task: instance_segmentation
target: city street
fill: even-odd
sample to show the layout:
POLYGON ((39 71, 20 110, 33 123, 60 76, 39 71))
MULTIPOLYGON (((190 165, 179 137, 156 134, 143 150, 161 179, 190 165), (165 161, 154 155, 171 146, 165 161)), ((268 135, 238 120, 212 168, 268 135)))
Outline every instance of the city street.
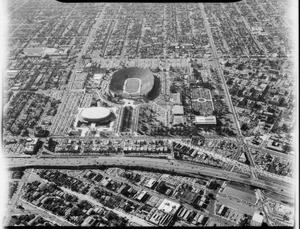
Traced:
POLYGON ((293 5, 284 1, 258 0, 227 4, 219 3, 108 3, 65 4, 59 1, 35 0, 16 0, 7 2, 7 49, 7 65, 4 70, 3 117, 3 152, 9 175, 9 199, 6 204, 7 212, 3 221, 6 226, 48 225, 48 220, 61 226, 198 226, 202 227, 219 226, 279 226, 295 224, 295 175, 298 165, 295 159, 297 152, 293 145, 295 125, 295 88, 293 56, 297 56, 294 42, 290 37, 294 19, 292 15, 293 5))
POLYGON ((207 32, 209 37, 212 50, 213 54, 213 60, 218 71, 218 73, 222 81, 223 87, 225 90, 226 95, 226 99, 229 105, 230 111, 234 118, 236 129, 238 133, 238 142, 239 140, 242 146, 243 144, 248 159, 250 162, 251 167, 250 168, 252 176, 252 177, 257 178, 257 176, 256 172, 251 168, 255 166, 255 165, 254 161, 250 152, 249 151, 248 147, 244 141, 244 138, 242 134, 239 121, 237 117, 236 111, 232 103, 231 97, 227 87, 225 79, 223 75, 223 70, 222 70, 218 59, 218 55, 216 49, 210 27, 207 20, 206 14, 204 10, 204 6, 202 4, 201 6, 201 10, 204 16, 204 20, 207 32))

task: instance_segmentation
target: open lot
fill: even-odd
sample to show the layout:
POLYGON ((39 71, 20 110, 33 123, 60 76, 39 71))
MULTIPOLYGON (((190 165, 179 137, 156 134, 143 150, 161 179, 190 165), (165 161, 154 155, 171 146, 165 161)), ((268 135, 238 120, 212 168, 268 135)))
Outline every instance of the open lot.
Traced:
POLYGON ((254 204, 256 202, 256 198, 253 190, 252 194, 250 190, 247 190, 247 192, 242 191, 234 188, 234 187, 227 185, 222 192, 224 194, 228 195, 241 199, 241 200, 245 200, 250 203, 254 204))
POLYGON ((241 204, 226 198, 219 196, 218 195, 217 200, 218 200, 220 204, 222 204, 228 207, 236 210, 242 213, 248 214, 249 215, 253 215, 256 209, 245 204, 241 204))

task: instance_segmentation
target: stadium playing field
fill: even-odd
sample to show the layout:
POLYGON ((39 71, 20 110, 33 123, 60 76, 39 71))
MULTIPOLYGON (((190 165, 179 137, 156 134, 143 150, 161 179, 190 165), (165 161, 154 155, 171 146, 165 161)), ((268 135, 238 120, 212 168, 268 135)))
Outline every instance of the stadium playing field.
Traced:
POLYGON ((126 93, 132 94, 134 93, 138 93, 140 92, 141 80, 137 78, 130 78, 125 81, 123 91, 126 93))

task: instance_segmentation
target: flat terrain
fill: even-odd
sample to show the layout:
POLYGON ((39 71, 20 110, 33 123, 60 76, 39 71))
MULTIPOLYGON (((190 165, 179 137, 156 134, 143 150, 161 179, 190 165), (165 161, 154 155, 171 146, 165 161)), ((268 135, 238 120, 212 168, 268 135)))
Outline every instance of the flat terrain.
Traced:
POLYGON ((141 84, 141 80, 137 78, 129 78, 131 79, 127 79, 124 84, 124 92, 126 92, 130 94, 137 93, 140 91, 141 84))
POLYGON ((253 215, 255 211, 256 210, 252 207, 248 206, 248 205, 235 202, 230 199, 225 198, 220 196, 217 199, 220 204, 224 204, 224 205, 229 207, 230 208, 234 209, 242 213, 248 214, 249 215, 253 215))
POLYGON ((222 194, 228 195, 232 195, 242 200, 245 200, 250 203, 254 204, 256 200, 256 198, 254 192, 252 193, 241 191, 232 187, 231 188, 228 184, 228 186, 226 186, 222 192, 222 194))

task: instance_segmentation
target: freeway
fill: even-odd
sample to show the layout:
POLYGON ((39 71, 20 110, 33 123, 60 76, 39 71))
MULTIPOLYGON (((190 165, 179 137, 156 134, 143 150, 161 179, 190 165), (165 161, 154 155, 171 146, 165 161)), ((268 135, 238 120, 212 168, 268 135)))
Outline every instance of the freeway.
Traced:
MULTIPOLYGON (((166 137, 156 138, 149 136, 137 136, 136 135, 135 140, 142 140, 147 142, 156 140, 165 141, 169 142, 169 144, 173 142, 174 143, 179 143, 188 147, 196 150, 200 152, 204 152, 215 158, 220 159, 229 165, 235 165, 241 168, 243 168, 247 170, 250 169, 254 172, 256 173, 260 173, 263 171, 259 168, 248 166, 245 168, 246 165, 236 160, 236 158, 232 158, 224 157, 224 155, 215 152, 192 144, 187 142, 184 142, 183 139, 173 139, 169 137, 168 138, 166 137)), ((263 172, 264 176, 268 177, 276 182, 276 180, 282 180, 289 183, 293 182, 290 178, 277 175, 265 171, 263 172)), ((87 142, 90 137, 89 138, 85 137, 86 138, 61 136, 62 137, 57 137, 54 139, 61 139, 80 140, 84 142, 87 142)), ((132 137, 124 136, 113 138, 110 140, 115 141, 125 141, 132 140, 132 137)), ((46 153, 51 155, 62 156, 49 151, 45 148, 44 147, 41 151, 45 151, 46 153)), ((42 156, 41 152, 38 154, 38 158, 42 156)), ((12 155, 9 157, 18 157, 18 155, 12 156, 12 155)), ((84 146, 82 146, 82 150, 84 150, 84 146)))
POLYGON ((288 184, 281 181, 272 182, 260 179, 246 178, 243 175, 232 172, 221 170, 217 168, 201 166, 202 165, 196 165, 181 161, 167 160, 163 159, 134 157, 110 157, 102 156, 104 157, 90 158, 26 158, 6 158, 8 167, 10 168, 27 167, 53 167, 62 168, 92 166, 98 167, 102 165, 109 166, 139 166, 144 168, 178 172, 187 175, 205 175, 227 180, 234 180, 234 181, 259 187, 291 198, 294 189, 288 184))

